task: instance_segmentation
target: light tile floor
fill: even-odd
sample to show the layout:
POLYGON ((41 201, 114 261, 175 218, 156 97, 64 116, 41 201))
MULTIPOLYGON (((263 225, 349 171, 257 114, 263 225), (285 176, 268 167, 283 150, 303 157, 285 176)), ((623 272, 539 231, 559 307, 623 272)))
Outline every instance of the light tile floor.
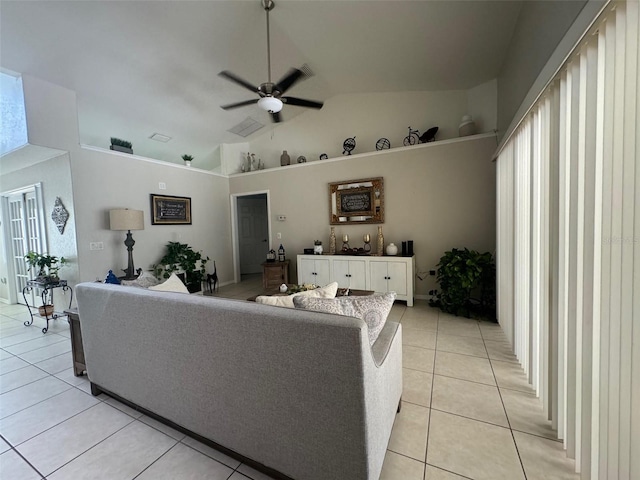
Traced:
MULTIPOLYGON (((380 480, 501 479, 577 479, 573 461, 568 459, 549 422, 544 419, 541 405, 530 388, 498 325, 450 316, 431 308, 423 301, 417 301, 413 309, 398 301, 390 315, 403 324, 403 357, 404 388, 402 409, 396 418, 380 480)), ((46 335, 41 333, 43 322, 38 318, 30 328, 22 324, 28 317, 25 306, 0 304, 0 479, 24 480, 45 478, 54 480, 101 479, 115 480, 184 479, 264 480, 268 477, 233 459, 137 412, 105 395, 91 397, 87 377, 75 377, 72 372, 68 323, 63 319, 55 321, 46 335)), ((216 296, 245 299, 262 291, 260 275, 243 279, 242 283, 222 287, 216 296)))

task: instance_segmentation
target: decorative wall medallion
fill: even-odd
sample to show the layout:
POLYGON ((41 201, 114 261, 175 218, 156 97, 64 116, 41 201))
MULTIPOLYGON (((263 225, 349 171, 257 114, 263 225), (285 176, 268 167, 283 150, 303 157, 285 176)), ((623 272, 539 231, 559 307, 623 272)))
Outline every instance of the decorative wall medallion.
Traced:
POLYGON ((54 207, 52 212, 51 217, 59 231, 60 235, 64 233, 65 226, 67 221, 69 217, 69 213, 68 213, 59 197, 56 197, 54 207))
POLYGON ((320 154, 319 158, 320 160, 324 160, 328 159, 328 155, 325 153, 321 153, 323 154, 320 154))

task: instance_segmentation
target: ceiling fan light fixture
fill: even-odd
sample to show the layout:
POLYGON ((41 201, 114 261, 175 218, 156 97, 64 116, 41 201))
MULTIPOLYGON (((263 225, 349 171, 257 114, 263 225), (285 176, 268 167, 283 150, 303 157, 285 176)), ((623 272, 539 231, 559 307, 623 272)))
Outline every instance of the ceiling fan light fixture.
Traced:
POLYGON ((263 97, 258 100, 258 106, 264 110, 270 113, 277 113, 281 111, 283 107, 283 103, 280 99, 270 96, 266 96, 268 97, 263 97))

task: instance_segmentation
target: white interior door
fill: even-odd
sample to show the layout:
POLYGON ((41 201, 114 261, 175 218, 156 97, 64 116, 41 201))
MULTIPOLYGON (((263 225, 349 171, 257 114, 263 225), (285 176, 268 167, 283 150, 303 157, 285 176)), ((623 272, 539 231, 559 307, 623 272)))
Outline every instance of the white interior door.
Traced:
POLYGON ((22 292, 31 276, 24 258, 29 251, 44 253, 44 231, 42 227, 44 215, 42 205, 35 187, 27 190, 7 195, 6 208, 6 216, 8 220, 10 241, 7 246, 9 253, 13 275, 13 289, 12 296, 19 304, 24 302, 22 292))
POLYGON ((262 264, 266 259, 266 255, 269 249, 269 243, 267 203, 266 194, 257 194, 244 197, 240 197, 237 202, 238 208, 238 231, 240 263, 240 274, 262 273, 262 264))

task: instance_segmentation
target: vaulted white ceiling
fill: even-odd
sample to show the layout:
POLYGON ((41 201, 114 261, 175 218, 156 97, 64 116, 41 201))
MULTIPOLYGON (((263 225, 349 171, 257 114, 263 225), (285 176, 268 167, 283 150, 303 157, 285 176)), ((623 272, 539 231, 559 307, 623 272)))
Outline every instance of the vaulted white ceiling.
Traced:
MULTIPOLYGON (((221 70, 229 70, 257 85, 267 80, 265 13, 259 0, 195 1, 0 1, 0 66, 16 72, 29 74, 77 92, 81 143, 107 147, 111 135, 132 141, 135 153, 163 160, 181 162, 180 155, 187 152, 197 157, 209 157, 219 144, 244 140, 226 131, 249 116, 267 124, 256 136, 273 127, 267 114, 254 105, 230 111, 221 110, 220 105, 253 98, 250 92, 217 76, 221 70), (166 145, 147 139, 156 132, 173 138, 166 145)), ((497 77, 514 30, 522 2, 516 1, 397 1, 367 1, 277 0, 271 15, 272 70, 274 82, 293 67, 309 64, 316 76, 294 86, 287 94, 321 101, 344 93, 467 89, 497 77)), ((303 110, 287 105, 282 113, 285 122, 303 110)))

